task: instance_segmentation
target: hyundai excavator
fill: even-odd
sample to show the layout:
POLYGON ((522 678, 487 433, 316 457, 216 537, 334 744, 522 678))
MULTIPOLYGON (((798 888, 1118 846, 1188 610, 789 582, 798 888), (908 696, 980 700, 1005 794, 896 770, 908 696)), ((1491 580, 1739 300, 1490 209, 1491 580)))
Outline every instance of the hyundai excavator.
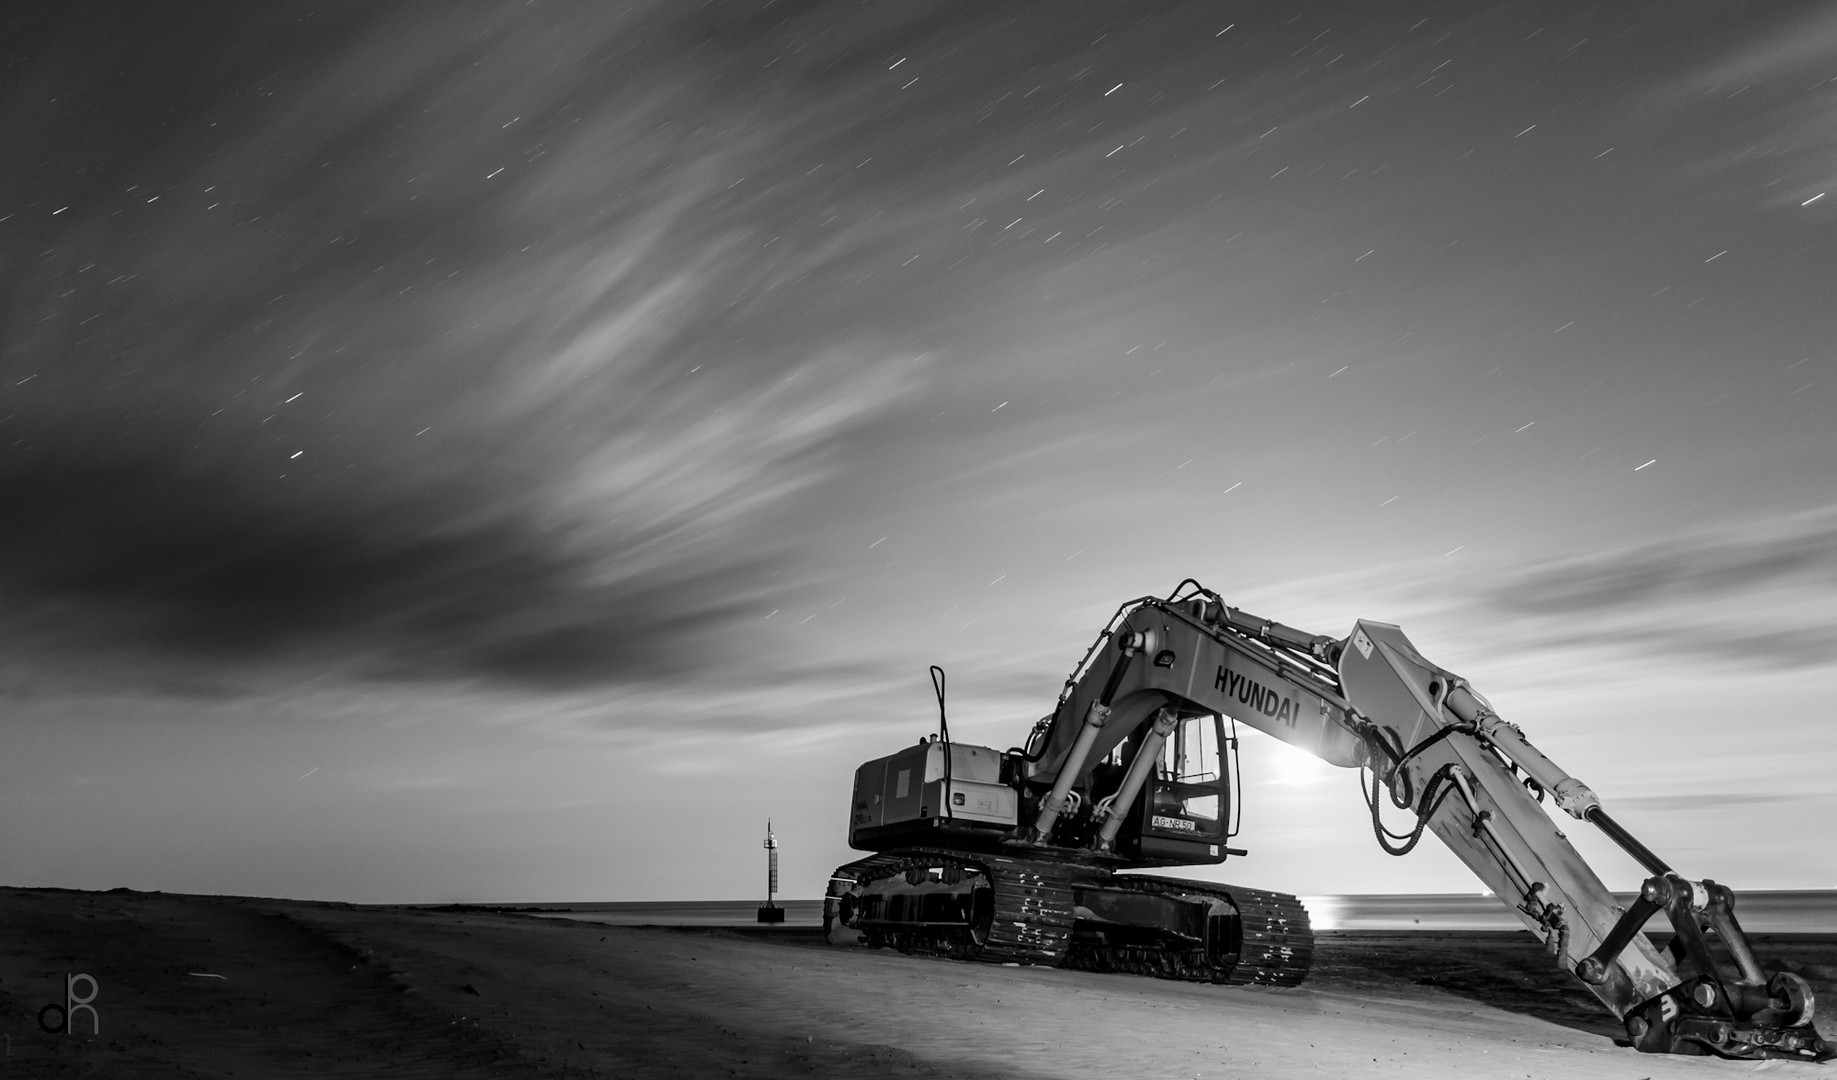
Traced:
POLYGON ((1644 1052, 1825 1061, 1837 1053, 1815 1030, 1813 988, 1795 972, 1764 969, 1736 919, 1734 892, 1713 881, 1683 877, 1608 815, 1596 793, 1553 763, 1464 680, 1423 657, 1397 626, 1360 619, 1345 640, 1315 635, 1242 612, 1190 579, 1166 598, 1146 597, 1123 604, 1070 675, 1052 713, 1036 723, 1024 747, 1002 751, 950 741, 939 669, 940 731, 905 750, 861 765, 853 782, 849 846, 874 854, 836 869, 829 884, 824 921, 829 941, 997 963, 1050 966, 1219 983, 1292 986, 1304 979, 1314 946, 1307 912, 1295 896, 1225 884, 1120 871, 1221 863, 1246 851, 1232 846, 1238 722, 1370 778, 1366 792, 1375 836, 1389 853, 1404 855, 1430 830, 1544 943, 1546 951, 1623 1022, 1631 1045, 1644 1052), (1621 907, 1542 804, 1547 800, 1570 818, 1599 828, 1649 874, 1631 906, 1621 907), (1416 817, 1408 832, 1392 832, 1380 814, 1384 800, 1416 817), (1643 928, 1662 912, 1675 932, 1667 947, 1656 947, 1643 928))

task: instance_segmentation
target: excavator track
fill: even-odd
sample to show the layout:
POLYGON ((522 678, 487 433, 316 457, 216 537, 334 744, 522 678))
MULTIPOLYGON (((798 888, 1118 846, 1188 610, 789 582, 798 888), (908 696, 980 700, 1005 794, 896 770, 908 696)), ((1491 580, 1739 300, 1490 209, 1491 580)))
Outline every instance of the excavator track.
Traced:
POLYGON ((1296 897, 1287 894, 1230 886, 1230 897, 1239 910, 1243 928, 1243 945, 1237 969, 1232 980, 1275 986, 1295 986, 1303 980, 1311 964, 1314 942, 1308 912, 1296 897))
POLYGON ((1294 986, 1305 978, 1314 945, 1305 908, 1293 896, 1208 882, 1116 875, 1104 868, 1062 862, 925 849, 908 849, 876 855, 841 866, 832 876, 824 921, 834 941, 839 928, 857 929, 864 944, 983 962, 1051 966, 1215 983, 1294 986), (1235 912, 1238 934, 1225 953, 1190 940, 1114 943, 1088 921, 1081 925, 1079 897, 1117 893, 1159 895, 1184 902, 1221 901, 1235 912))
MULTIPOLYGON (((1234 963, 1227 967, 1192 956, 1173 956, 1158 961, 1164 969, 1144 972, 1158 977, 1239 985, 1296 986, 1304 980, 1311 964, 1314 942, 1307 910, 1295 896, 1222 883, 1143 876, 1112 876, 1105 884, 1105 888, 1172 896, 1204 896, 1224 900, 1237 910, 1241 939, 1234 963)), ((1092 970, 1128 970, 1129 957, 1107 956, 1075 946, 1072 965, 1092 970)), ((1156 957, 1146 961, 1154 966, 1156 957)))
POLYGON ((993 962, 1062 966, 1074 925, 1073 878, 1063 872, 1067 868, 991 855, 979 861, 988 871, 994 894, 994 911, 984 955, 977 958, 993 962))
POLYGON ((863 920, 865 943, 872 947, 893 946, 907 952, 923 952, 985 962, 1051 966, 1061 965, 1074 921, 1072 894, 1074 876, 1062 872, 1067 868, 993 855, 981 856, 932 849, 912 849, 876 855, 839 867, 832 876, 825 912, 826 927, 835 925, 840 915, 840 898, 855 888, 871 887, 903 877, 915 888, 928 886, 933 875, 944 888, 968 891, 972 902, 958 905, 961 920, 878 918, 888 912, 873 909, 863 920), (986 888, 990 902, 978 911, 973 895, 978 887, 986 888), (924 885, 911 879, 920 874, 927 876, 924 885))

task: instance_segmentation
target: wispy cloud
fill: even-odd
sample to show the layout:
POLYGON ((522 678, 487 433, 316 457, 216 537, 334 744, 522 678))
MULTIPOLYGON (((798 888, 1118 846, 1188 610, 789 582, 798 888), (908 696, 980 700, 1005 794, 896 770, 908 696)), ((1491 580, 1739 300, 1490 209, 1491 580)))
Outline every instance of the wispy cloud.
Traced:
MULTIPOLYGON (((43 233, 76 287, 52 296, 53 273, 7 276, 9 311, 36 310, 39 329, 5 336, 9 432, 24 436, 0 469, 0 592, 9 602, 0 629, 34 653, 187 658, 219 664, 202 684, 165 671, 154 683, 235 692, 223 664, 305 664, 374 680, 503 679, 549 687, 617 683, 710 663, 738 614, 761 609, 763 583, 796 544, 796 530, 765 531, 765 519, 842 467, 845 439, 899 404, 923 369, 846 323, 814 330, 759 307, 759 293, 848 253, 769 250, 732 189, 813 124, 809 110, 788 107, 779 118, 726 113, 697 70, 653 70, 639 53, 628 76, 583 82, 582 68, 640 31, 630 15, 579 8, 569 18, 447 23, 429 36, 386 25, 346 29, 342 55, 305 75, 279 76, 277 110, 176 137, 143 167, 162 181, 96 195, 43 233), (696 118, 733 125, 723 137, 704 136, 696 118)), ((115 677, 142 677, 160 665, 121 664, 115 677)))
POLYGON ((1567 558, 1512 561, 1497 559, 1457 570, 1438 560, 1368 568, 1242 590, 1235 601, 1256 612, 1335 636, 1347 633, 1353 619, 1363 617, 1400 624, 1430 659, 1465 675, 1476 669, 1546 687, 1680 681, 1700 676, 1837 669, 1837 510, 1827 509, 1684 531, 1660 543, 1627 545, 1567 558))
POLYGON ((1672 74, 1640 95, 1636 112, 1642 123, 1704 129, 1708 117, 1739 116, 1740 143, 1695 144, 1701 156, 1686 173, 1699 182, 1721 181, 1766 159, 1775 170, 1790 160, 1789 181, 1769 190, 1768 199, 1777 206, 1796 205, 1837 185, 1837 126, 1832 122, 1837 83, 1837 13, 1826 7, 1782 7, 1762 12, 1745 36, 1739 35, 1695 67, 1672 74))
MULTIPOLYGON (((1783 15, 1778 23, 1734 44, 1715 61, 1693 77, 1700 86, 1735 88, 1781 78, 1797 78, 1814 71, 1820 83, 1830 77, 1830 62, 1837 53, 1837 13, 1820 5, 1800 6, 1797 15, 1783 15)), ((1789 11, 1790 6, 1782 5, 1782 12, 1789 11)))
POLYGON ((1837 664, 1837 512, 1827 510, 1759 521, 1742 526, 1700 530, 1665 541, 1527 567, 1506 574, 1477 596, 1483 610, 1506 619, 1529 619, 1539 628, 1538 637, 1544 646, 1601 647, 1709 658, 1750 667, 1816 667, 1837 664))
POLYGON ((1644 811, 1661 812, 1697 811, 1718 812, 1732 807, 1764 805, 1805 801, 1806 796, 1799 794, 1770 794, 1723 791, 1708 791, 1676 795, 1622 796, 1615 798, 1616 805, 1644 811))

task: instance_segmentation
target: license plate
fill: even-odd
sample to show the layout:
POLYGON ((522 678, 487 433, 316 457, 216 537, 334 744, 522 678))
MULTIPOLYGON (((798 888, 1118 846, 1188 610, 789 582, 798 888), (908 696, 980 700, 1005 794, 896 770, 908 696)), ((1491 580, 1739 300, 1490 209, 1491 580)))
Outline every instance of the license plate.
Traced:
POLYGON ((1197 832, 1197 824, 1189 820, 1159 815, 1153 815, 1152 820, 1152 826, 1156 828, 1192 832, 1197 832))

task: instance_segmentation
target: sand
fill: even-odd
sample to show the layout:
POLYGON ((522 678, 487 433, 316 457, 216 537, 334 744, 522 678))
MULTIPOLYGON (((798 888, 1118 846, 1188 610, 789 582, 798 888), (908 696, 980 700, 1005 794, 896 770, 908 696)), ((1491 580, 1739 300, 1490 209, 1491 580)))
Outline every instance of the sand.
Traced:
MULTIPOLYGON (((1507 933, 1323 934, 1316 974, 1304 988, 1275 991, 971 964, 825 946, 812 933, 630 928, 481 911, 364 907, 256 899, 2 889, 0 913, 11 933, 0 958, 0 1032, 10 1036, 0 1075, 140 1077, 788 1077, 1298 1077, 1404 1075, 1415 1077, 1717 1077, 1775 1070, 1837 1077, 1837 1067, 1647 1056, 1614 1044, 1617 1024, 1553 967, 1528 935, 1507 933), (101 1034, 49 1035, 38 1030, 39 1006, 62 999, 65 972, 95 975, 101 1034)), ((1837 999, 1837 938, 1766 940, 1762 953, 1796 950, 1828 1001, 1837 999)))

